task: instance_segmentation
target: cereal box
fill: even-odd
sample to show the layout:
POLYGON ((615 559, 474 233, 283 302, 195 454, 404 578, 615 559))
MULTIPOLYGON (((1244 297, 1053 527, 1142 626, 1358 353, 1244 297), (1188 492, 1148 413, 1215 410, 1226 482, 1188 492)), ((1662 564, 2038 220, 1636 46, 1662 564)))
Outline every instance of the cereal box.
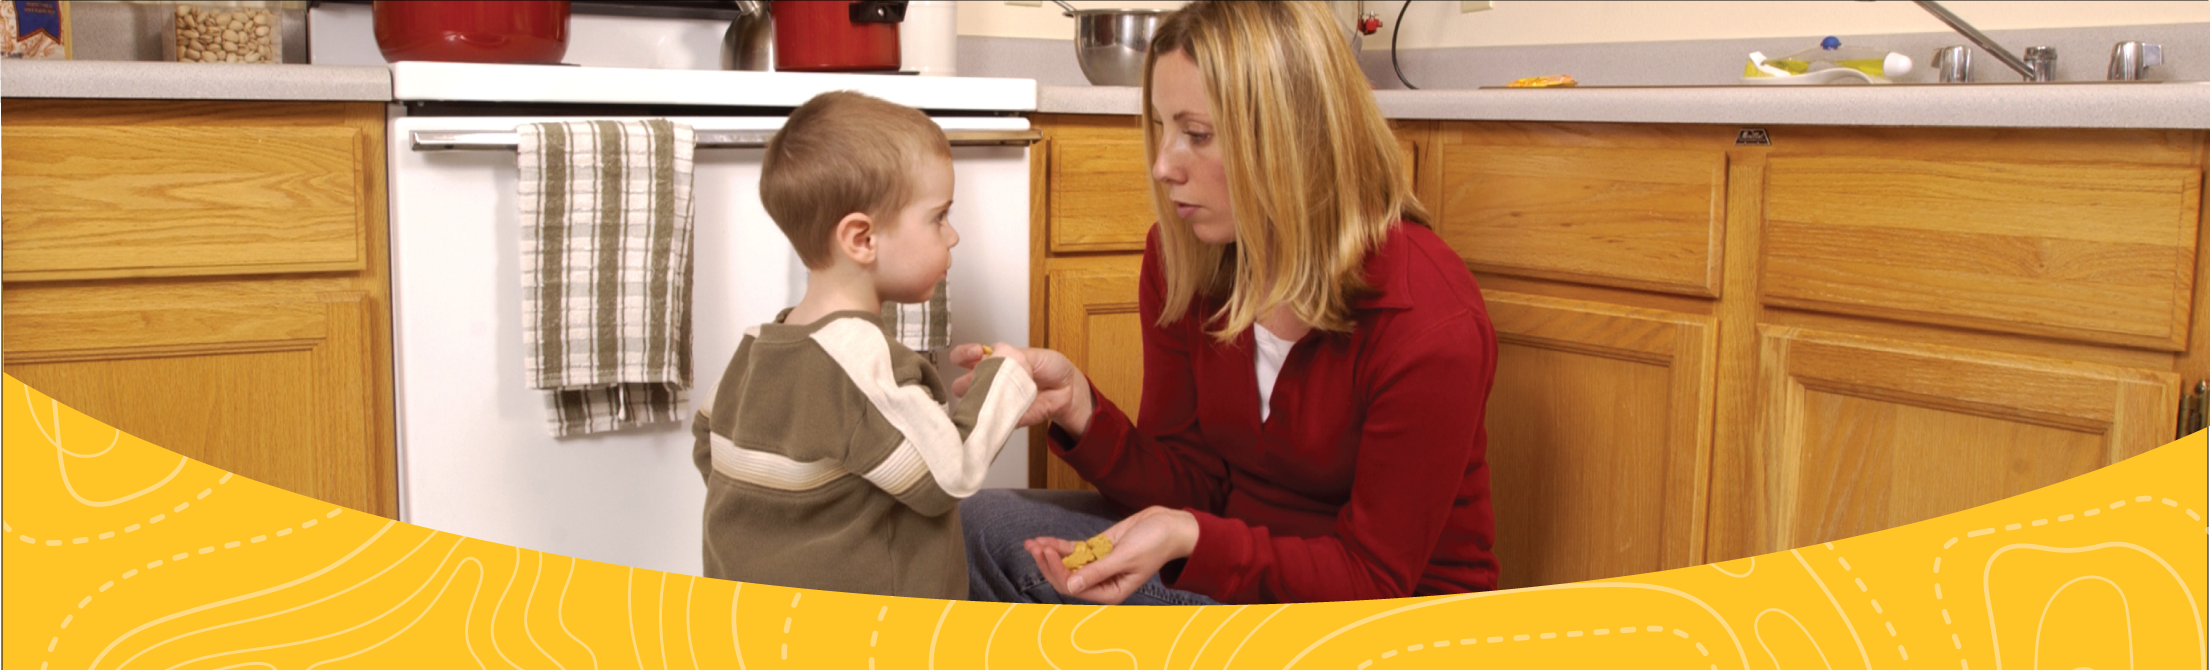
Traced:
POLYGON ((69 2, 58 0, 0 0, 0 57, 13 58, 65 60, 71 57, 71 34, 68 11, 69 2))

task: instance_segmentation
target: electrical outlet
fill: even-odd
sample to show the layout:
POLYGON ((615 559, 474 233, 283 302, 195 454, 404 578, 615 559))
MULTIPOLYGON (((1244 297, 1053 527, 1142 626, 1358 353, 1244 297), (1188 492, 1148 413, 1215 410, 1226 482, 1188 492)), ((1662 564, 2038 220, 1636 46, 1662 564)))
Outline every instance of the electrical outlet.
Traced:
POLYGON ((1042 0, 1008 0, 1004 3, 1011 6, 1032 7, 1041 7, 1042 0))
POLYGON ((1459 3, 1461 13, 1471 13, 1493 9, 1496 3, 1492 1, 1472 0, 1463 0, 1459 3))

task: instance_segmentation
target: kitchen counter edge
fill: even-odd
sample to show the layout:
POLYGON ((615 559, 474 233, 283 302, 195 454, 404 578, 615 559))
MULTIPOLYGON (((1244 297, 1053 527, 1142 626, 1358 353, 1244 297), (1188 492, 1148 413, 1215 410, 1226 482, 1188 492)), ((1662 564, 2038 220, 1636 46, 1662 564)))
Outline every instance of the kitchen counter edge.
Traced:
MULTIPOLYGON (((1374 90, 1384 116, 1394 119, 1584 122, 1906 126, 2210 129, 2210 83, 2085 83, 1794 87, 1681 87, 1418 91, 1374 90)), ((392 101, 391 71, 381 66, 194 64, 155 62, 0 60, 0 96, 13 98, 168 99, 304 101, 392 101)), ((1133 87, 1039 86, 1037 108, 1040 113, 1131 115, 1139 113, 1140 90, 1133 87)))
MULTIPOLYGON (((1390 119, 1645 123, 1772 124, 1785 125, 2210 129, 2210 82, 2082 83, 1783 87, 1767 86, 1373 91, 1383 114, 1390 119)), ((1039 87, 1039 113, 1133 115, 1140 112, 1140 90, 1134 87, 1048 86, 1039 87)))
POLYGON ((328 101, 356 101, 389 102, 392 98, 391 72, 387 67, 277 64, 217 64, 115 61, 42 61, 0 60, 0 96, 19 98, 328 101))

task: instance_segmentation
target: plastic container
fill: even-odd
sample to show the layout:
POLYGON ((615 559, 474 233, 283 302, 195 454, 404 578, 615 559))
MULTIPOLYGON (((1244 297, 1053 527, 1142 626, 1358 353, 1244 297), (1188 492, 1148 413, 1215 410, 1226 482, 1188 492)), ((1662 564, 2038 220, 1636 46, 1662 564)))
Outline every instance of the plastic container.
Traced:
POLYGON ((282 22, 277 10, 269 8, 204 5, 184 3, 176 5, 169 22, 164 28, 163 55, 166 60, 181 62, 210 63, 282 63, 282 22))
POLYGON ((956 76, 957 12, 959 3, 947 0, 915 0, 908 3, 904 20, 899 25, 901 71, 915 72, 921 76, 956 76))
MULTIPOLYGON (((1785 71, 1795 76, 1836 68, 1852 69, 1878 78, 1891 79, 1908 74, 1914 65, 1909 57, 1882 49, 1842 46, 1838 37, 1828 36, 1821 42, 1820 46, 1766 61, 1765 65, 1785 71)), ((1754 65, 1744 76, 1756 76, 1754 65)))

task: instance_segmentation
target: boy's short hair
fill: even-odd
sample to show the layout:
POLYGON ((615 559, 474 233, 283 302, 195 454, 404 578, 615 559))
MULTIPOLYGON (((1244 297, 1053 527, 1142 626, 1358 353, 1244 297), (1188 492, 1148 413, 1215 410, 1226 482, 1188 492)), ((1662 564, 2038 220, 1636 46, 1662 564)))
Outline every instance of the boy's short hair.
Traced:
POLYGON ((852 91, 839 91, 820 94, 794 110, 767 145, 760 184, 761 202, 808 268, 826 268, 832 260, 834 227, 849 213, 867 213, 880 225, 888 225, 910 197, 911 175, 925 156, 950 157, 949 143, 939 126, 918 110, 852 91))

